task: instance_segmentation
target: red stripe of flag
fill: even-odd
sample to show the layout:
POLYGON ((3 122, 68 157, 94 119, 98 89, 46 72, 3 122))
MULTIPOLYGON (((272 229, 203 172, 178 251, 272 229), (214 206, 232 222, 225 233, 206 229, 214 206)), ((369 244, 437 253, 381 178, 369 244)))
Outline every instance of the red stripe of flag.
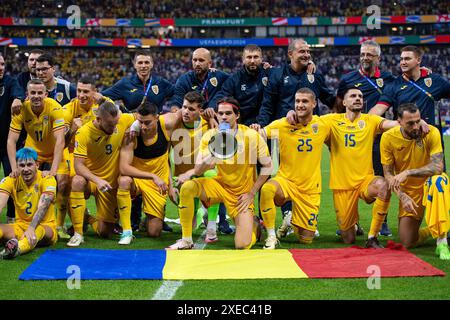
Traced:
POLYGON ((160 25, 163 26, 175 26, 175 20, 172 18, 168 18, 166 19, 160 19, 160 25))
POLYGON ((127 42, 126 39, 116 38, 112 40, 112 46, 124 47, 127 46, 127 42))
POLYGON ((0 25, 13 25, 13 18, 0 18, 0 25))
POLYGON ((88 39, 86 38, 74 38, 72 44, 74 46, 87 46, 88 44, 88 39))
POLYGON ((354 17, 347 17, 347 24, 362 24, 362 16, 356 16, 354 17))
POLYGON ((392 24, 399 23, 406 23, 406 16, 391 16, 391 22, 392 24))
POLYGON ((436 36, 436 43, 450 43, 450 35, 442 35, 440 36, 436 36))
POLYGON ((289 39, 287 38, 276 38, 272 39, 274 40, 274 45, 277 46, 288 46, 289 44, 289 39))

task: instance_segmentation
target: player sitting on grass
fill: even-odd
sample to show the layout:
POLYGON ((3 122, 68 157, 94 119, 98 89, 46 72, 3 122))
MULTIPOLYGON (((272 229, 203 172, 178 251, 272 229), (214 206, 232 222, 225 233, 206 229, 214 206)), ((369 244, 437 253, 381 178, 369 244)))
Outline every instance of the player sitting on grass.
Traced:
POLYGON ((21 254, 24 254, 30 251, 37 245, 52 245, 56 243, 57 238, 54 209, 54 202, 56 191, 56 181, 53 175, 48 175, 42 178, 42 172, 38 170, 37 161, 37 152, 31 148, 26 147, 16 152, 17 169, 20 175, 16 178, 8 176, 0 182, 0 210, 4 209, 10 196, 11 196, 14 202, 16 213, 16 222, 13 224, 0 224, 0 240, 7 240, 5 247, 0 254, 0 259, 12 259, 21 254))

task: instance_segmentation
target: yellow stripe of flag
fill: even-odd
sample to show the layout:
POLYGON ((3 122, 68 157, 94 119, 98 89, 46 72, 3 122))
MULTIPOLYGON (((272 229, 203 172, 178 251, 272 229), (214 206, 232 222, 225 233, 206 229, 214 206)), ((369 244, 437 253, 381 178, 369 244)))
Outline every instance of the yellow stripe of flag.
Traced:
POLYGON ((163 279, 179 280, 196 279, 256 279, 279 278, 307 278, 307 275, 301 270, 292 257, 291 253, 287 250, 279 249, 281 250, 199 250, 167 251, 166 263, 163 270, 163 279))

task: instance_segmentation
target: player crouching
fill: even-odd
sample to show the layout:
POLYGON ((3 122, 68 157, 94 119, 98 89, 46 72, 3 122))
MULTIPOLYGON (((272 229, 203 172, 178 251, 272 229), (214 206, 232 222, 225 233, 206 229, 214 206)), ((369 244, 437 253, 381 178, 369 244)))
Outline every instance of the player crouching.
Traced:
POLYGON ((1 259, 12 259, 22 254, 29 252, 37 245, 54 245, 57 240, 54 209, 54 202, 56 191, 56 181, 54 177, 50 175, 43 177, 41 172, 37 166, 37 152, 31 148, 26 147, 16 152, 17 167, 19 174, 18 178, 8 177, 4 178, 0 183, 0 211, 5 207, 10 196, 11 196, 14 202, 16 213, 16 222, 13 224, 0 224, 0 240, 7 240, 5 247, 0 254, 1 259))

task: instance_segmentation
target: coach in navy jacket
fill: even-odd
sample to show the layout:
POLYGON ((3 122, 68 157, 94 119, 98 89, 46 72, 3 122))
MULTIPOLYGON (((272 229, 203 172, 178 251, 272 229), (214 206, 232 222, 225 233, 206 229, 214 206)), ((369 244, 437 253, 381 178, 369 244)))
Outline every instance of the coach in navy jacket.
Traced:
MULTIPOLYGON (((311 89, 322 102, 331 108, 334 106, 335 98, 331 90, 326 87, 324 77, 318 73, 308 74, 307 67, 311 58, 309 51, 309 47, 305 41, 299 39, 294 41, 289 45, 288 54, 291 61, 290 64, 286 64, 280 68, 275 68, 271 69, 267 85, 264 89, 263 102, 259 114, 256 121, 263 127, 275 120, 286 116, 289 110, 293 110, 294 106, 295 94, 298 89, 305 87, 311 89)), ((319 109, 315 108, 314 113, 319 115, 319 109)))
POLYGON ((101 92, 103 95, 108 97, 113 100, 122 100, 126 109, 131 112, 138 108, 146 94, 147 100, 157 105, 159 112, 163 111, 164 103, 174 95, 174 87, 168 80, 150 73, 153 67, 153 60, 149 52, 143 51, 137 51, 134 58, 134 66, 137 72, 130 77, 125 77, 120 80, 111 87, 101 92))
POLYGON ((227 79, 223 85, 220 93, 220 97, 228 96, 233 97, 240 103, 240 123, 247 125, 255 123, 260 109, 263 97, 263 88, 267 85, 270 69, 264 69, 262 66, 262 50, 256 45, 248 45, 244 48, 243 57, 243 67, 227 79))
POLYGON ((198 48, 193 52, 192 63, 194 70, 182 75, 177 81, 175 87, 175 94, 172 103, 172 110, 182 107, 184 95, 188 92, 194 90, 200 92, 205 99, 205 104, 204 108, 215 108, 222 86, 229 76, 229 74, 215 69, 211 70, 212 62, 210 51, 204 48, 198 48))

